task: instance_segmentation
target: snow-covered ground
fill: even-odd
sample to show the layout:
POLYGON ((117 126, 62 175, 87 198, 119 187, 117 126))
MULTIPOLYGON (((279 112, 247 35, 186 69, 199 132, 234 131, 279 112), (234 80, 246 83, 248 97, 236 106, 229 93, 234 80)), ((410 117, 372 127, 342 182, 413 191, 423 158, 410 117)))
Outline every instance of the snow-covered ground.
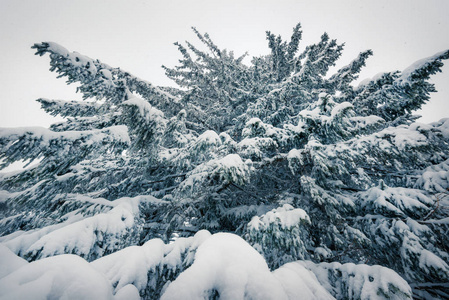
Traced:
POLYGON ((212 235, 206 231, 200 231, 194 237, 177 239, 174 243, 164 244, 160 239, 153 239, 141 246, 132 246, 98 259, 90 263, 78 256, 70 254, 63 254, 45 258, 29 263, 16 255, 7 247, 0 243, 0 299, 139 299, 143 297, 150 299, 157 295, 166 300, 206 299, 218 294, 221 299, 315 299, 319 300, 332 299, 337 295, 347 295, 352 299, 380 299, 384 296, 392 295, 392 290, 399 292, 399 296, 411 296, 411 290, 407 283, 392 270, 378 266, 346 264, 315 264, 309 261, 301 261, 288 263, 271 272, 262 256, 239 236, 227 233, 220 233, 212 235), (185 270, 171 282, 158 286, 157 275, 177 273, 186 266, 185 270))

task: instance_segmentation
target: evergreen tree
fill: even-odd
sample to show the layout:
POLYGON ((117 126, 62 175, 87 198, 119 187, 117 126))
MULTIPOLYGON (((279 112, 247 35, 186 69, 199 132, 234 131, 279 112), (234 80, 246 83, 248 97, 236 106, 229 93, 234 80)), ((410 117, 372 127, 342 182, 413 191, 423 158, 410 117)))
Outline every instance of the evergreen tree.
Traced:
POLYGON ((205 34, 193 29, 204 50, 187 42, 186 46, 176 43, 182 57, 177 67, 163 69, 180 88, 157 87, 126 72, 49 42, 33 45, 37 55, 49 54, 51 70, 75 84, 86 101, 38 100, 45 112, 66 118, 48 128, 0 128, 0 168, 21 160, 31 166, 24 170, 0 175, 0 256, 5 267, 0 277, 0 295, 7 297, 28 297, 20 284, 27 274, 36 274, 28 283, 45 274, 51 283, 44 297, 71 297, 69 283, 87 273, 106 286, 102 295, 94 289, 87 289, 84 298, 152 299, 211 298, 235 299, 248 298, 293 299, 299 295, 312 299, 449 298, 448 190, 449 186, 449 118, 430 124, 417 123, 413 113, 429 100, 436 87, 428 81, 430 76, 440 71, 444 60, 449 58, 449 50, 419 61, 405 70, 384 73, 357 86, 352 85, 372 51, 366 51, 332 75, 327 74, 340 56, 344 46, 323 33, 319 42, 300 51, 301 27, 297 24, 289 42, 267 31, 269 54, 253 58, 250 65, 243 64, 244 55, 236 58, 232 51, 222 50, 205 34), (70 274, 45 273, 58 265, 70 268, 79 264, 70 274), (50 288, 58 283, 67 286, 67 292, 50 288))

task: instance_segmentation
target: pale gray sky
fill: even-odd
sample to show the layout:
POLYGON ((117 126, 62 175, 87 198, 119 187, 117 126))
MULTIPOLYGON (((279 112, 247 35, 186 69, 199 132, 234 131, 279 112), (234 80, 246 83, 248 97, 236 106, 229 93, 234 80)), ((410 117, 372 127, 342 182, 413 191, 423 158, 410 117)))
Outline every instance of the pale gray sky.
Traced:
MULTIPOLYGON (((309 1, 295 0, 255 0, 251 1, 173 0, 167 1, 132 0, 0 0, 0 64, 2 68, 0 75, 0 127, 23 126, 46 126, 57 120, 46 115, 34 100, 41 97, 67 100, 80 99, 73 86, 66 86, 63 79, 55 79, 56 75, 49 72, 49 59, 35 56, 31 47, 34 42, 53 41, 69 49, 100 60, 112 66, 121 68, 156 85, 170 85, 160 65, 174 66, 180 57, 173 42, 196 41, 190 27, 195 26, 202 32, 208 32, 219 46, 233 51, 238 55, 247 51, 252 56, 269 53, 264 31, 268 30, 288 38, 297 22, 301 22, 303 29, 302 48, 317 41, 325 30, 333 38, 346 43, 345 51, 339 62, 340 66, 347 64, 361 51, 371 48, 374 52, 360 78, 361 80, 384 71, 402 70, 417 60, 449 48, 449 1, 445 0, 370 0, 309 1)), ((424 122, 429 122, 449 116, 449 61, 441 73, 433 78, 439 93, 434 95, 422 113, 424 122)))

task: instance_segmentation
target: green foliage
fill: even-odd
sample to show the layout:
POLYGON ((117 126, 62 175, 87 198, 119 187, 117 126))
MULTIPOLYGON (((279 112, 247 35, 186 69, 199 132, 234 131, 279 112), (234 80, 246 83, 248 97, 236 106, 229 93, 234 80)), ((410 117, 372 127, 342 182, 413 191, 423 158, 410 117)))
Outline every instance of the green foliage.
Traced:
MULTIPOLYGON (((166 74, 179 88, 157 87, 126 72, 49 42, 33 45, 37 55, 50 54, 50 70, 65 78, 68 84, 77 83, 85 102, 38 99, 45 112, 67 118, 49 128, 0 129, 0 167, 21 160, 40 163, 22 172, 0 175, 1 242, 19 246, 15 252, 33 259, 62 252, 46 252, 45 242, 56 229, 112 212, 110 203, 120 203, 124 197, 157 197, 149 201, 140 201, 137 209, 129 209, 131 221, 122 230, 96 227, 96 241, 82 251, 61 241, 60 248, 93 259, 132 245, 141 245, 153 238, 161 238, 167 242, 174 237, 190 236, 204 227, 212 232, 229 231, 243 236, 263 254, 269 266, 275 268, 286 262, 307 258, 316 262, 365 263, 378 264, 396 271, 408 281, 421 284, 449 279, 449 255, 445 233, 448 229, 447 210, 435 208, 433 197, 449 188, 449 118, 429 125, 413 123, 418 117, 412 114, 429 100, 436 87, 428 81, 430 76, 440 71, 444 60, 449 58, 448 50, 418 62, 402 72, 396 71, 385 73, 354 88, 354 82, 372 51, 361 52, 351 63, 332 74, 327 73, 341 55, 344 46, 324 33, 317 44, 300 49, 301 27, 298 23, 289 42, 267 31, 269 54, 253 58, 248 66, 231 51, 219 48, 210 37, 193 28, 201 47, 188 42, 176 45, 181 54, 179 65, 173 68, 164 67, 166 74), (31 237, 44 246, 30 249, 31 237)), ((382 283, 379 295, 390 298, 394 294, 408 297, 404 288, 382 283)), ((334 267, 326 267, 344 286, 351 276, 334 267)), ((163 284, 158 277, 155 289, 145 293, 158 296, 163 284)), ((180 273, 166 274, 155 269, 154 274, 172 279, 180 273)))

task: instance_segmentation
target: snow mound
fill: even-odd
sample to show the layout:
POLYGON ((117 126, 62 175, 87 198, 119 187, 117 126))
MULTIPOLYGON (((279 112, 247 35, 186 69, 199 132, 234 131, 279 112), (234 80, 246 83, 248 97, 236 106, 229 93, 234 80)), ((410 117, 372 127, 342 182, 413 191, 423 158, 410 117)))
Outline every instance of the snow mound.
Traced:
POLYGON ((153 239, 140 246, 134 246, 128 247, 122 250, 104 257, 92 262, 92 266, 106 276, 114 285, 117 291, 132 283, 138 290, 142 290, 146 287, 148 280, 147 274, 149 270, 156 267, 162 260, 164 252, 164 244, 162 240, 158 239, 153 239))
POLYGON ((311 273, 301 267, 293 268, 286 267, 271 273, 263 257, 239 236, 226 233, 218 233, 206 240, 197 250, 194 263, 175 280, 167 288, 161 299, 204 299, 212 296, 219 296, 222 300, 231 299, 333 299, 330 295, 322 288, 311 273))
POLYGON ((0 245, 0 267, 1 265, 0 272, 0 278, 2 278, 23 266, 29 263, 25 260, 15 255, 10 249, 5 246, 1 244, 0 245))
MULTIPOLYGON (((92 268, 88 262, 78 256, 67 254, 43 259, 24 265, 8 275, 0 279, 0 299, 77 299, 91 300, 112 299, 112 288, 106 278, 99 272, 92 268)), ((2 266, 5 258, 1 256, 2 266)))
POLYGON ((289 299, 321 299, 319 300, 335 299, 321 286, 316 277, 316 276, 300 264, 296 262, 292 262, 284 265, 274 271, 273 274, 281 283, 288 298, 289 299))
POLYGON ((135 286, 131 284, 128 284, 117 292, 115 295, 114 300, 140 300, 141 298, 139 292, 135 286))
POLYGON ((123 289, 130 289, 128 285, 133 285, 139 293, 146 293, 153 296, 159 288, 156 281, 156 275, 161 273, 174 275, 180 272, 184 265, 190 265, 193 260, 194 254, 199 245, 210 236, 210 232, 202 230, 196 233, 194 237, 177 239, 173 244, 164 244, 162 240, 158 239, 154 239, 150 240, 141 246, 132 246, 104 257, 92 262, 91 265, 106 276, 112 284, 117 294, 121 294, 123 289), (148 292, 145 290, 152 290, 148 292))
POLYGON ((358 299, 362 300, 387 299, 412 299, 411 288, 405 280, 392 270, 381 266, 370 266, 362 264, 356 265, 351 263, 341 264, 336 262, 332 263, 325 263, 315 264, 310 261, 299 261, 291 264, 300 264, 314 273, 321 285, 325 287, 330 293, 338 299, 358 299))
POLYGON ((206 296, 216 293, 220 294, 220 299, 244 299, 245 295, 251 295, 253 299, 287 299, 286 295, 282 288, 281 284, 272 276, 262 256, 241 238, 231 234, 223 233, 219 233, 206 240, 198 249, 193 265, 179 276, 175 281, 170 284, 161 299, 202 299, 206 296))
POLYGON ((172 244, 165 244, 159 239, 153 239, 140 246, 132 246, 89 263, 81 257, 70 254, 64 254, 28 263, 17 256, 4 246, 0 245, 0 299, 140 299, 140 298, 173 300, 180 299, 205 299, 217 297, 221 299, 271 299, 275 300, 290 299, 360 299, 411 298, 411 290, 407 282, 392 270, 379 266, 331 263, 314 264, 310 261, 299 261, 288 263, 271 272, 264 258, 253 248, 239 236, 228 233, 218 233, 211 236, 209 232, 202 230, 193 237, 176 239, 172 244), (166 278, 160 282, 160 276, 166 278))

